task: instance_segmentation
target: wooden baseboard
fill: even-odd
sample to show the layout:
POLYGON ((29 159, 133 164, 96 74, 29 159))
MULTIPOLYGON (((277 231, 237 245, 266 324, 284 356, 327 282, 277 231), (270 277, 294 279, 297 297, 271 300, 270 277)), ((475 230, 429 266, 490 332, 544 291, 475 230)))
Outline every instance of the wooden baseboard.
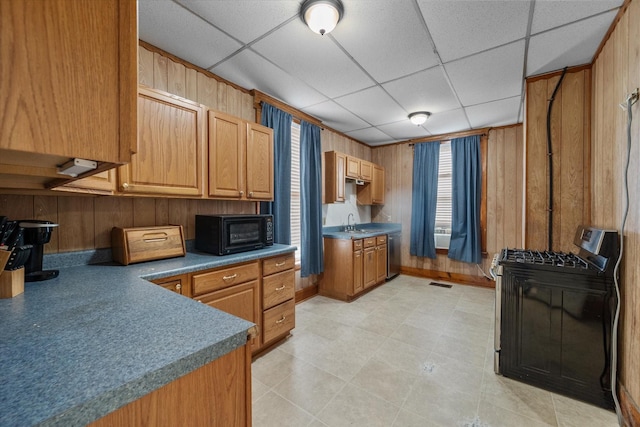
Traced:
POLYGON ((318 284, 314 284, 316 285, 309 286, 301 289, 295 292, 295 300, 296 304, 297 304, 306 300, 318 294, 318 284))
POLYGON ((440 271, 420 269, 418 268, 402 266, 400 269, 400 273, 416 277, 431 278, 431 279, 440 280, 462 284, 491 288, 495 288, 495 281, 483 277, 467 275, 456 273, 449 273, 440 271))
POLYGON ((624 386, 620 384, 620 389, 619 398, 621 409, 623 417, 623 425, 626 427, 640 427, 640 408, 636 402, 632 398, 624 386))

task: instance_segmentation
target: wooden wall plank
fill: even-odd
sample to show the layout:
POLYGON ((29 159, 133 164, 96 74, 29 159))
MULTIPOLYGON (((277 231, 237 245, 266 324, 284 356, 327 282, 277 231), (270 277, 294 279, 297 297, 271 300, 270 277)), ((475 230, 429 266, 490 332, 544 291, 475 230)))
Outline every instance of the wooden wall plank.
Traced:
POLYGON ((197 73, 197 97, 196 101, 209 107, 217 110, 218 103, 217 105, 217 92, 218 88, 217 81, 214 80, 201 73, 197 73))
POLYGON ((133 227, 139 227, 156 226, 156 202, 154 198, 133 198, 133 227))
POLYGON ((487 252, 494 253, 499 250, 496 240, 497 220, 496 215, 497 211, 496 207, 497 197, 496 193, 500 170, 498 166, 497 157, 498 150, 497 143, 497 135, 504 133, 503 129, 489 131, 489 139, 487 149, 487 196, 487 252))
POLYGON ((138 54, 138 79, 141 84, 151 87, 153 87, 154 54, 150 51, 139 45, 138 54))
POLYGON ((504 129, 503 164, 504 166, 501 168, 504 173, 502 181, 504 184, 504 193, 502 211, 504 213, 503 222, 502 243, 504 247, 515 247, 518 233, 516 225, 516 218, 518 214, 517 207, 517 197, 516 195, 519 190, 516 186, 518 173, 516 159, 516 127, 512 127, 504 129))
POLYGON ((167 60, 167 91, 171 93, 182 97, 186 97, 186 69, 184 65, 171 60, 167 60))
POLYGON ((196 70, 189 68, 185 68, 185 98, 192 100, 198 100, 197 81, 197 74, 198 74, 196 70))
POLYGON ((516 169, 518 173, 516 176, 517 189, 516 198, 517 215, 516 222, 517 231, 515 247, 518 248, 524 248, 524 218, 523 218, 525 209, 524 204, 524 195, 525 191, 524 184, 524 166, 525 162, 524 155, 524 147, 523 130, 521 126, 516 129, 516 169))
POLYGON ((497 248, 504 248, 508 239, 505 235, 505 218, 507 214, 506 211, 513 202, 505 199, 506 194, 505 189, 506 186, 505 179, 511 179, 506 175, 505 152, 505 146, 512 141, 505 141, 505 130, 498 133, 496 140, 497 155, 496 160, 500 173, 496 182, 496 202, 495 206, 496 228, 494 232, 496 236, 496 242, 497 248))
POLYGON ((154 62, 153 66, 154 74, 153 87, 160 90, 168 91, 168 63, 169 59, 157 53, 154 53, 154 62))
POLYGON ((59 197, 58 202, 59 244, 59 251, 64 252, 94 249, 95 243, 94 198, 84 197, 59 197))
POLYGON ((107 248, 111 247, 111 231, 113 227, 129 228, 133 226, 133 203, 131 198, 109 197, 101 197, 95 199, 94 205, 95 229, 94 234, 95 248, 107 248))

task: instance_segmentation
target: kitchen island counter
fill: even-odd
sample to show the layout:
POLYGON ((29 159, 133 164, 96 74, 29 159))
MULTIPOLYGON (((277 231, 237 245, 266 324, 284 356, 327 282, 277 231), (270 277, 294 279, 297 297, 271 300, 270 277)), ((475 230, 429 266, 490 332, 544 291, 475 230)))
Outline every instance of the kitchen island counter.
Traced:
POLYGON ((162 288, 147 281, 291 252, 296 248, 286 245, 275 245, 266 249, 221 257, 200 253, 189 253, 184 257, 124 266, 111 263, 61 268, 59 277, 45 282, 25 283, 25 293, 10 299, 0 300, 0 365, 3 371, 0 386, 0 426, 61 425, 85 425, 191 372, 247 343, 247 334, 254 324, 162 288))

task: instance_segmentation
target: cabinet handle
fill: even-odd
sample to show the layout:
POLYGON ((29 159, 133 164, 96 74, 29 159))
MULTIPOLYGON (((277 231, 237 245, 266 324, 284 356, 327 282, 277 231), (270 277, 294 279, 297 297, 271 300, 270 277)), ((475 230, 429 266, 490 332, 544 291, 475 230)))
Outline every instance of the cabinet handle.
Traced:
POLYGON ((283 315, 281 319, 275 321, 276 324, 280 324, 284 322, 286 318, 287 317, 283 315))
POLYGON ((286 287, 286 285, 282 285, 281 287, 275 288, 275 291, 281 291, 285 289, 286 287))
POLYGON ((286 261, 282 261, 284 262, 279 262, 275 264, 276 267, 280 267, 285 265, 286 263, 286 261))
POLYGON ((239 195, 242 196, 244 195, 244 191, 239 191, 239 195))
POLYGON ((249 197, 252 198, 253 196, 253 192, 249 192, 249 197))
POLYGON ((175 289, 179 291, 179 289, 180 291, 182 287, 181 284, 176 284, 175 289))
POLYGON ((125 183, 122 184, 122 188, 125 190, 128 189, 129 185, 129 184, 125 182, 125 183))
POLYGON ((234 274, 227 276, 223 276, 223 280, 227 281, 228 280, 234 279, 238 276, 237 273, 234 273, 234 274))

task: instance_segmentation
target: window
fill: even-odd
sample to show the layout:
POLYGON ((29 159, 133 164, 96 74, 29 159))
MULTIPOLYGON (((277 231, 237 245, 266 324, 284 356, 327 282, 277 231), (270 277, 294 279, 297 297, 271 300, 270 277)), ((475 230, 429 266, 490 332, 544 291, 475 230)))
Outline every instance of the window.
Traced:
POLYGON ((301 232, 301 227, 300 220, 301 214, 300 210, 301 206, 300 199, 300 125, 292 121, 291 132, 291 205, 290 209, 291 217, 291 244, 298 248, 295 253, 296 264, 300 262, 301 232))
POLYGON ((451 235, 452 215, 452 169, 451 142, 447 141, 440 144, 439 159, 438 182, 437 196, 436 215, 434 235, 436 249, 448 249, 451 235))

